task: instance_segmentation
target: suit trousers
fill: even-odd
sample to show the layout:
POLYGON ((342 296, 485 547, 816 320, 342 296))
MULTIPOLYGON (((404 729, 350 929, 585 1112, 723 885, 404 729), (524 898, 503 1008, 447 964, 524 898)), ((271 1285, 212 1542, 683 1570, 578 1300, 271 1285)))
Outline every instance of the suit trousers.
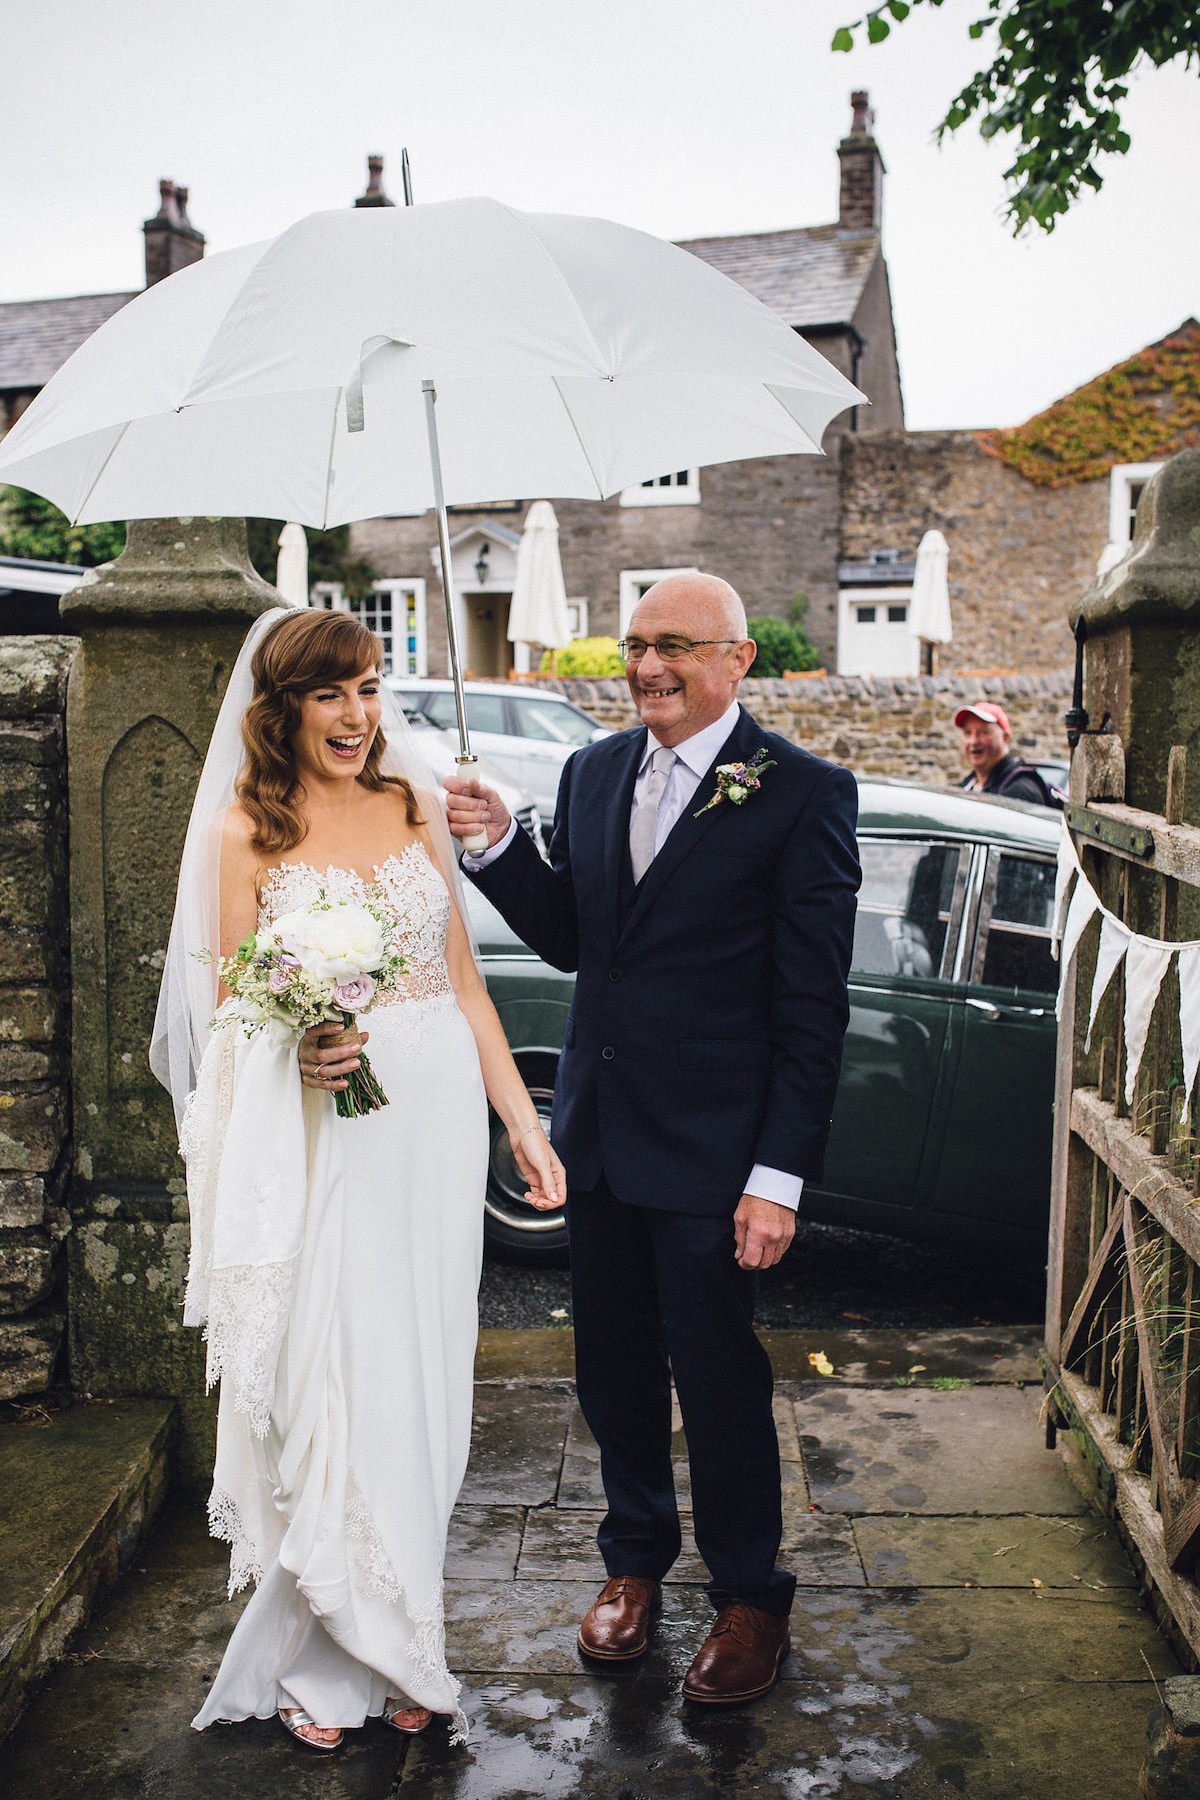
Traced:
POLYGON ((773 1378, 769 1357, 753 1330, 754 1274, 737 1266, 732 1219, 626 1205, 602 1182, 595 1190, 570 1192, 567 1211, 572 1271, 577 1387, 581 1408, 598 1445, 608 1510, 597 1537, 608 1574, 662 1579, 679 1554, 681 1538, 671 1459, 671 1380, 674 1376, 688 1448, 695 1537, 711 1576, 708 1593, 718 1608, 734 1598, 781 1617, 790 1611, 796 1579, 776 1563, 782 1532, 780 1459, 772 1409, 773 1378))

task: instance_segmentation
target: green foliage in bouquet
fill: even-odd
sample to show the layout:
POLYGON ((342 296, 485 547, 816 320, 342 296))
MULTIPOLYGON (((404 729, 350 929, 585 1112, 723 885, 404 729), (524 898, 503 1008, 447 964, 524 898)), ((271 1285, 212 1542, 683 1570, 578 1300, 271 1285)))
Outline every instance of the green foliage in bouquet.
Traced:
POLYGON ((599 679, 624 676, 624 666, 618 651, 616 640, 609 637, 589 637, 575 640, 555 653, 546 652, 541 663, 542 673, 548 673, 553 671, 561 678, 599 679))

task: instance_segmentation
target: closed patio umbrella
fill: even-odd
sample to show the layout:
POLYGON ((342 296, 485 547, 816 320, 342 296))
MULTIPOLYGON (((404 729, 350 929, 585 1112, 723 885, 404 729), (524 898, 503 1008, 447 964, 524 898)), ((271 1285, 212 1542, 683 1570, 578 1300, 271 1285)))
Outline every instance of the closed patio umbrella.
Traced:
POLYGON ((529 508, 517 553, 516 568, 507 635, 511 642, 522 642, 555 651, 572 641, 565 586, 559 549, 558 522, 551 503, 539 499, 529 508))
POLYGON ((930 530, 923 535, 917 551, 908 619, 909 632, 925 646, 949 643, 953 635, 948 586, 948 565, 949 553, 946 539, 940 531, 930 530))
POLYGON ((307 538, 303 527, 295 522, 285 523, 280 536, 277 563, 276 588, 288 605, 306 607, 309 603, 307 538))

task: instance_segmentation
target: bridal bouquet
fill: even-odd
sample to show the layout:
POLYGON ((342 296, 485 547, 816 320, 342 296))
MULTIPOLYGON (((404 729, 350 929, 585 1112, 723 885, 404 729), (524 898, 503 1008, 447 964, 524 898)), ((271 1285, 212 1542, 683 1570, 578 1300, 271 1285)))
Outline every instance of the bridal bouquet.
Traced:
MULTIPOLYGON (((219 960, 220 977, 234 998, 214 1018, 214 1026, 238 1025, 247 1036, 265 1030, 281 1041, 298 1040, 306 1029, 325 1020, 347 1029, 383 995, 395 989, 406 964, 392 941, 392 925, 367 902, 331 902, 321 896, 308 906, 285 915, 241 943, 233 957, 219 960)), ((334 1094, 338 1116, 354 1118, 389 1104, 365 1054, 345 1087, 334 1094)))

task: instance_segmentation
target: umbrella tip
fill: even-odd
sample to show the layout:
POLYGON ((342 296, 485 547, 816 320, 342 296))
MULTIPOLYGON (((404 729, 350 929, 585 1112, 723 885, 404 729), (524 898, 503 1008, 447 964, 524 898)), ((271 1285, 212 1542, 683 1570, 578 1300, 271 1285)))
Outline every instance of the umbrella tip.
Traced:
POLYGON ((372 153, 367 156, 368 180, 365 192, 354 201, 355 208, 372 207, 391 207, 395 204, 385 193, 382 183, 384 160, 383 154, 372 153))

